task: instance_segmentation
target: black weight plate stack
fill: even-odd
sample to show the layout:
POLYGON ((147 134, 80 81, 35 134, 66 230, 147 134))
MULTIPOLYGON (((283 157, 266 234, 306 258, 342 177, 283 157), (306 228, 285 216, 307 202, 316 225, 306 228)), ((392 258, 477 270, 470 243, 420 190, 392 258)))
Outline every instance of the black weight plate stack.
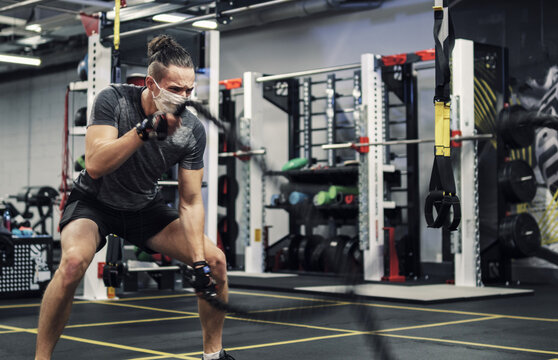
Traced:
POLYGON ((239 226, 237 222, 233 221, 230 228, 226 217, 223 217, 218 223, 218 231, 222 243, 226 254, 231 246, 237 238, 239 233, 239 226))
POLYGON ((499 235, 500 241, 506 251, 514 258, 519 258, 533 256, 541 246, 541 238, 539 228, 535 219, 529 213, 521 213, 505 217, 499 227, 499 235))
POLYGON ((311 271, 320 272, 325 271, 325 264, 326 252, 329 246, 329 242, 323 239, 315 246, 311 253, 310 260, 310 267, 311 271))
POLYGON ((337 273, 341 271, 341 267, 342 251, 345 245, 350 239, 348 236, 340 235, 342 236, 336 236, 329 240, 329 245, 326 251, 326 256, 324 262, 325 271, 337 273))
POLYGON ((289 235, 290 239, 290 240, 288 248, 288 256, 287 254, 288 268, 291 270, 298 270, 299 268, 298 253, 299 246, 302 239, 302 236, 294 234, 289 235))
POLYGON ((341 258, 341 273, 346 274, 358 273, 360 267, 357 261, 362 262, 362 254, 358 254, 360 251, 359 246, 359 242, 357 237, 355 237, 346 242, 343 248, 341 258))
POLYGON ((537 188, 535 175, 530 165, 526 162, 522 160, 511 160, 513 161, 506 162, 499 171, 498 180, 507 201, 511 203, 521 203, 530 202, 535 196, 537 188))
POLYGON ((239 190, 238 182, 234 179, 229 178, 227 175, 221 175, 218 179, 218 206, 227 206, 227 201, 230 196, 235 200, 238 194, 239 190))
POLYGON ((533 144, 535 136, 534 127, 522 121, 528 114, 526 110, 521 105, 515 105, 502 111, 499 116, 499 127, 502 138, 508 147, 515 149, 525 148, 533 144), (517 124, 521 122, 521 126, 517 124))
POLYGON ((311 271, 311 259, 312 253, 314 249, 319 243, 323 241, 323 237, 316 235, 312 235, 310 236, 304 236, 301 241, 298 250, 298 255, 299 267, 306 271, 311 271))

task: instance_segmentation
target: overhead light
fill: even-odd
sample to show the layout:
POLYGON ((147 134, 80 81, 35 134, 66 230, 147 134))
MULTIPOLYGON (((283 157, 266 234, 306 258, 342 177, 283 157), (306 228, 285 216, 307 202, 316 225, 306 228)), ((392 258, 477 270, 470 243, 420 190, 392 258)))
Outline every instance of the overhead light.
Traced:
POLYGON ((18 64, 36 66, 40 66, 41 62, 41 59, 39 58, 24 56, 13 55, 7 54, 0 54, 0 62, 5 62, 18 64))
POLYGON ((212 30, 217 28, 218 26, 217 22, 210 20, 200 20, 193 23, 192 26, 200 28, 212 30))
POLYGON ((180 22, 188 18, 192 17, 192 16, 173 14, 166 13, 168 14, 159 14, 152 17, 153 21, 172 23, 180 22))
POLYGON ((40 33, 41 33, 42 29, 41 25, 39 24, 30 24, 25 27, 26 30, 35 32, 40 33))

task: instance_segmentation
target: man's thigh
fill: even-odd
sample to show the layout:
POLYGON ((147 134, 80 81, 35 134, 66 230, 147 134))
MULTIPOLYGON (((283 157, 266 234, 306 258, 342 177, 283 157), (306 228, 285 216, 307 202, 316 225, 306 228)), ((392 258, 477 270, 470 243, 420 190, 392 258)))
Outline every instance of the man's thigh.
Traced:
POLYGON ((153 248, 148 244, 148 240, 162 233, 166 234, 173 233, 177 231, 176 227, 172 225, 179 217, 177 210, 168 206, 162 201, 155 201, 143 210, 136 212, 127 212, 125 218, 125 234, 116 234, 124 238, 124 239, 148 252, 161 252, 160 250, 153 248))
MULTIPOLYGON (((169 256, 185 263, 191 263, 191 249, 188 248, 188 243, 186 242, 185 231, 179 219, 177 219, 165 227, 162 231, 151 238, 146 243, 147 246, 155 251, 169 256)), ((215 261, 224 253, 204 234, 204 248, 206 257, 206 261, 211 262, 215 261)))
POLYGON ((97 224, 93 220, 82 218, 70 221, 64 228, 61 233, 61 241, 62 257, 63 261, 67 257, 78 257, 89 262, 91 261, 97 249, 101 243, 101 238, 97 224))

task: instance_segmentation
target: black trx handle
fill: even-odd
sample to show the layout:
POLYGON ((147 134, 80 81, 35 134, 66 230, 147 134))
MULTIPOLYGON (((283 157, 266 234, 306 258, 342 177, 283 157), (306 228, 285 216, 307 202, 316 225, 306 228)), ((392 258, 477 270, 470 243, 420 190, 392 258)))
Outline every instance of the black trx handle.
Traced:
POLYGON ((122 241, 120 237, 111 234, 108 238, 106 260, 106 262, 103 268, 103 281, 106 287, 120 287, 124 276, 124 266, 122 262, 122 241))
POLYGON ((457 196, 451 161, 450 134, 450 57, 454 42, 454 34, 447 7, 447 0, 435 0, 434 13, 434 33, 436 56, 435 62, 436 66, 436 84, 434 100, 435 112, 435 157, 429 187, 429 193, 425 202, 425 218, 428 226, 435 228, 444 227, 451 231, 456 230, 459 225, 461 218, 460 200, 457 196), (434 219, 434 209, 438 213, 434 219), (453 212, 453 217, 450 222, 450 217, 453 212))

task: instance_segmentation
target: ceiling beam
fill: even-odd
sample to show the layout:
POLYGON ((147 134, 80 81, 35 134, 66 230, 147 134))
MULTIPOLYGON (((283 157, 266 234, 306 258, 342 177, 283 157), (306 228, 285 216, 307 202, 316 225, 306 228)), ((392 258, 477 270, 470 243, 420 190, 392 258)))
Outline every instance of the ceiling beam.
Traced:
POLYGON ((60 2, 61 2, 77 4, 86 6, 91 7, 98 7, 99 11, 108 10, 112 10, 114 7, 114 2, 106 2, 91 0, 56 0, 60 2))
POLYGON ((23 19, 21 19, 14 17, 0 15, 0 24, 8 25, 13 26, 22 26, 26 24, 26 21, 23 19))

